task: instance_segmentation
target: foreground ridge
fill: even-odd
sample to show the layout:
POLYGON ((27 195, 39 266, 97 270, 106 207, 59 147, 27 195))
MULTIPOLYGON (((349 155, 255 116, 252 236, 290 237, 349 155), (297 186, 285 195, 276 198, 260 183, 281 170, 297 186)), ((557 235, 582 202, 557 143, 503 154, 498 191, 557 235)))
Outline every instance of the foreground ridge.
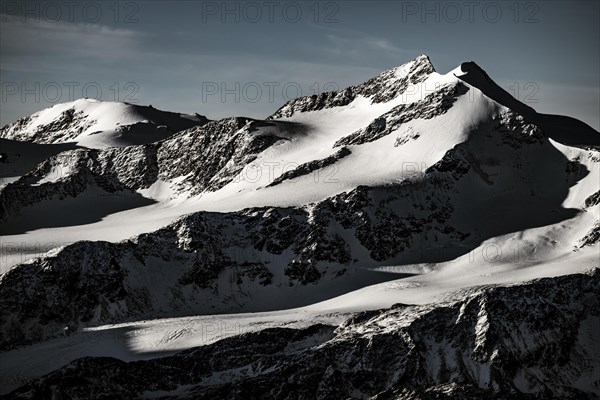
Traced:
POLYGON ((388 309, 359 313, 337 327, 319 324, 303 329, 274 328, 222 340, 213 344, 184 351, 169 357, 128 363, 112 358, 87 357, 78 360, 11 393, 12 398, 18 399, 43 397, 81 399, 149 396, 177 399, 231 398, 332 399, 337 398, 468 399, 483 398, 506 399, 597 399, 599 387, 600 346, 594 336, 600 324, 600 269, 596 268, 586 273, 540 279, 519 285, 479 287, 462 300, 422 306, 396 305, 388 309))

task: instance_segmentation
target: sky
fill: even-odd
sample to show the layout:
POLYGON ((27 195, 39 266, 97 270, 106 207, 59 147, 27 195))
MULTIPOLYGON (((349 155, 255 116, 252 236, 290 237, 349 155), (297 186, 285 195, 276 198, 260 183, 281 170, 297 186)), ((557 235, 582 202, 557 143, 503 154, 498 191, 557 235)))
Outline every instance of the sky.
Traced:
POLYGON ((233 2, 211 1, 4 1, 0 2, 0 126, 52 105, 85 97, 131 102, 177 112, 202 114, 212 119, 233 116, 265 118, 291 98, 338 89, 365 81, 385 70, 404 63, 426 53, 439 73, 446 73, 466 61, 474 61, 505 89, 540 112, 574 116, 600 131, 600 2, 596 1, 346 1, 249 1, 233 2))

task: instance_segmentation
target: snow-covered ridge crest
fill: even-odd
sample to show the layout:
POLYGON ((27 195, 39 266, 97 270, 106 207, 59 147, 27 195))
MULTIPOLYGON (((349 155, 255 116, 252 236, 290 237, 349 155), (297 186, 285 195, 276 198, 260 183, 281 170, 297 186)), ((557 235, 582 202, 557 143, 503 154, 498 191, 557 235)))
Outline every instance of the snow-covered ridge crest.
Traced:
POLYGON ((58 104, 21 119, 0 129, 0 137, 8 139, 38 143, 61 143, 74 142, 82 146, 90 148, 102 148, 114 146, 118 147, 136 144, 149 143, 166 138, 175 132, 208 122, 206 118, 198 114, 192 115, 187 115, 163 111, 156 109, 151 106, 141 106, 123 102, 101 101, 85 98, 70 102, 58 104))
POLYGON ((600 133, 583 122, 567 116, 544 114, 538 113, 534 109, 515 98, 496 83, 492 79, 476 62, 471 61, 463 63, 451 73, 459 79, 476 88, 493 101, 519 114, 529 123, 536 125, 543 130, 546 136, 564 145, 600 149, 600 133))
POLYGON ((368 98, 371 103, 376 104, 390 101, 406 91, 409 85, 423 82, 435 70, 428 56, 422 55, 413 60, 400 66, 383 72, 377 76, 359 85, 351 86, 340 91, 326 92, 321 94, 297 98, 289 101, 272 115, 268 119, 285 118, 290 117, 297 113, 320 110, 333 107, 346 106, 360 96, 368 98))

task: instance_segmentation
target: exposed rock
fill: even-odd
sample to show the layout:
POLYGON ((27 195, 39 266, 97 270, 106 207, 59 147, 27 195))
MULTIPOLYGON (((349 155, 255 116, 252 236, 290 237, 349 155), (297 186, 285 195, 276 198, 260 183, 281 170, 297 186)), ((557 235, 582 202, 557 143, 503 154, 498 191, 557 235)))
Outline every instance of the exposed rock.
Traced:
POLYGON ((590 246, 591 246, 599 242, 600 242, 600 221, 596 221, 594 225, 590 231, 580 240, 580 244, 579 247, 590 246))
POLYGON ((269 187, 275 186, 288 180, 291 180, 298 177, 307 175, 315 171, 320 170, 334 164, 341 159, 351 154, 351 151, 344 146, 332 155, 323 159, 311 161, 300 165, 292 170, 287 171, 275 179, 271 183, 266 186, 269 187))
POLYGON ((334 146, 347 145, 358 145, 374 141, 399 129, 402 124, 418 118, 425 119, 430 119, 445 113, 450 109, 455 101, 462 95, 468 92, 468 88, 463 83, 455 83, 457 84, 447 85, 419 100, 414 102, 397 106, 385 114, 375 120, 365 128, 359 130, 337 141, 334 146))
POLYGON ((584 204, 585 208, 590 208, 596 205, 600 204, 600 190, 599 190, 594 193, 586 198, 584 204))

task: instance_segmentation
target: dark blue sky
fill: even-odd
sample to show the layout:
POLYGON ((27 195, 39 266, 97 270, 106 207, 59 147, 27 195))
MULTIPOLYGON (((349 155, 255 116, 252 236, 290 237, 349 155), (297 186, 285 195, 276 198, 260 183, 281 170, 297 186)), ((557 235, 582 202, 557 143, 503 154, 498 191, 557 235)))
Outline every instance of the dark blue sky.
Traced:
POLYGON ((428 2, 414 1, 299 1, 215 2, 185 1, 107 1, 2 2, 0 53, 2 96, 0 123, 5 124, 57 102, 67 101, 87 95, 108 100, 125 100, 181 112, 198 112, 212 118, 234 115, 265 117, 274 111, 288 98, 362 82, 384 70, 403 63, 423 53, 429 55, 437 71, 444 74, 464 61, 474 60, 503 87, 539 111, 575 116, 600 129, 600 9, 598 1, 545 1, 541 2, 489 1, 428 2))

